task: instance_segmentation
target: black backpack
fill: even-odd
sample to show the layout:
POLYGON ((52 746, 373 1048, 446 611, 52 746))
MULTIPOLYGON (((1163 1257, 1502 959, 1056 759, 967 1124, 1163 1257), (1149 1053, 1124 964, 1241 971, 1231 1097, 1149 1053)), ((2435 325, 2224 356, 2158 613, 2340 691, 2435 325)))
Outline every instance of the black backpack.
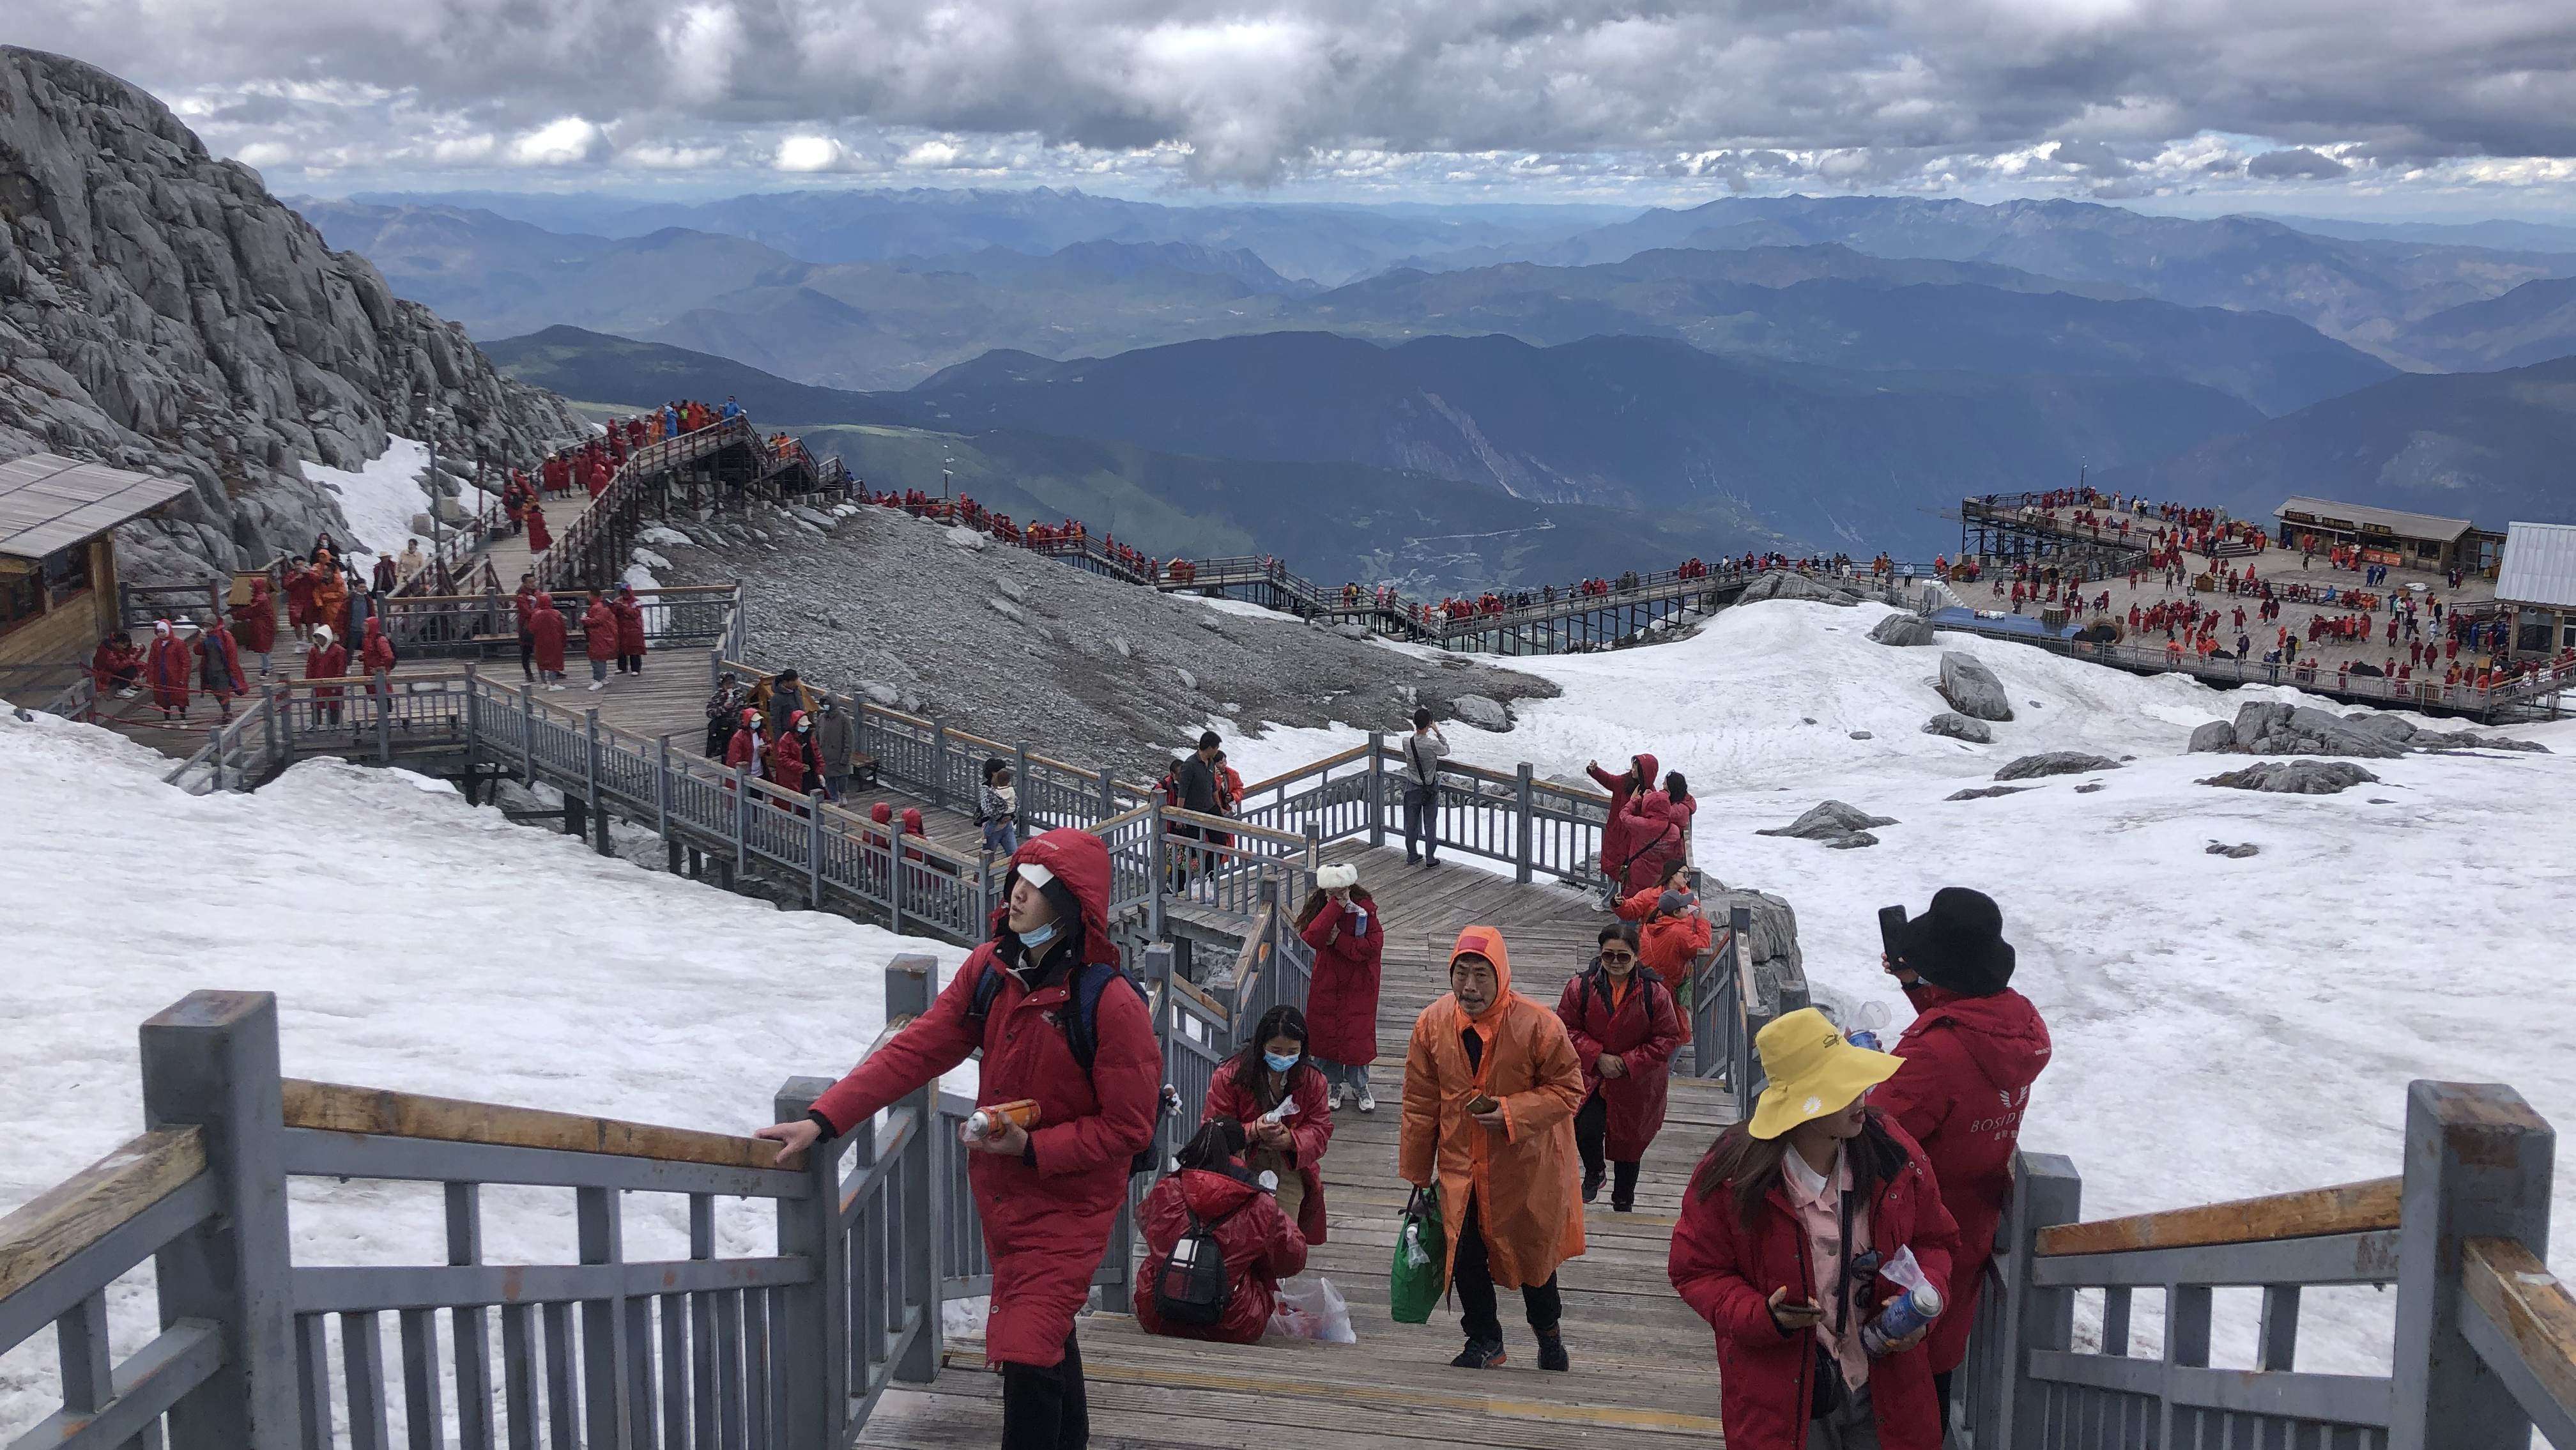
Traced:
MULTIPOLYGON (((1099 999, 1112 980, 1122 982, 1151 1008, 1142 987, 1115 963, 1093 962, 1078 966, 1069 992, 1074 1010, 1061 1016, 1069 1050, 1088 1078, 1098 1049, 1097 1022, 1099 999)), ((989 962, 977 983, 965 1019, 978 1024, 985 1022, 1003 984, 1004 973, 989 962)), ((1161 1165, 1158 1143, 1151 1143, 1131 1157, 1129 1175, 1156 1171, 1161 1165)), ((1169 1105, 1158 1098, 1156 1126, 1169 1105)))
POLYGON ((1211 1225, 1183 1203, 1189 1218, 1189 1230, 1177 1240, 1152 1284, 1154 1313, 1168 1324, 1210 1326, 1221 1322, 1229 1303, 1231 1287, 1222 1250, 1211 1225))

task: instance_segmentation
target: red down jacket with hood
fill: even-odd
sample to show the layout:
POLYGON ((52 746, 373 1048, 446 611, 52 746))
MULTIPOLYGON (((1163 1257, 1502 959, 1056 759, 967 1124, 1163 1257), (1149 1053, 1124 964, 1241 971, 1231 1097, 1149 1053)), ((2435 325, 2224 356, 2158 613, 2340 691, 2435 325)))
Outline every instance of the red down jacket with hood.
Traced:
POLYGON ((1654 755, 1641 753, 1630 758, 1637 782, 1632 790, 1627 778, 1590 767, 1589 773, 1612 797, 1608 818, 1603 828, 1601 870, 1619 882, 1621 894, 1647 891, 1656 885, 1664 860, 1681 852, 1681 825, 1677 818, 1679 808, 1662 792, 1660 764, 1654 755))
POLYGON ((1185 1168, 1162 1179, 1141 1205, 1140 1223, 1148 1247, 1132 1302, 1137 1320, 1147 1333, 1247 1345, 1260 1339, 1275 1308, 1278 1281, 1302 1271, 1307 1258, 1307 1242, 1279 1208, 1272 1194, 1227 1173, 1185 1168), (1166 1324, 1154 1311, 1154 1283, 1174 1245, 1191 1229, 1191 1213, 1211 1229, 1221 1249, 1229 1287, 1228 1303, 1219 1324, 1204 1326, 1166 1324))
POLYGON ((1908 1065, 1871 1094, 1871 1104, 1891 1116, 1922 1145, 1947 1207, 1959 1225, 1960 1243, 1946 1291, 1948 1305, 1927 1342, 1934 1373, 1955 1369, 1964 1360, 1970 1322, 2011 1181, 2012 1161, 2031 1086, 2051 1058, 2050 1036, 2033 1003, 2009 988, 1992 995, 1968 998, 1919 980, 1905 990, 1919 1014, 1892 1050, 1908 1065))
POLYGON ((1039 1125, 1030 1135, 1035 1165, 989 1153, 968 1154, 968 1176, 992 1265, 992 1305, 986 1337, 987 1360, 1050 1367, 1059 1363, 1126 1192, 1129 1161, 1153 1139, 1163 1065, 1148 1009, 1139 993, 1110 982, 1098 999, 1095 1058, 1087 1074, 1074 1057, 1059 1015, 1068 1009, 1070 965, 1119 961, 1106 924, 1111 862, 1101 837, 1063 828, 1035 837, 1012 855, 1011 866, 1043 865, 1068 887, 1081 906, 1077 949, 1049 952, 1032 987, 1006 965, 1024 956, 1001 908, 993 914, 991 935, 954 975, 928 1010, 821 1096, 814 1108, 843 1132, 982 1051, 977 1100, 979 1106, 1031 1098, 1040 1105, 1039 1125), (1001 985, 980 1025, 968 1018, 977 983, 987 970, 1002 972, 1001 985))
POLYGON ((1366 913, 1366 931, 1352 931, 1354 910, 1329 897, 1299 934, 1315 954, 1308 994, 1309 1051, 1316 1057, 1350 1066, 1373 1063, 1378 1055, 1376 1032, 1384 926, 1374 902, 1357 903, 1366 913))
MULTIPOLYGON (((1728 1450, 1801 1450, 1806 1444, 1819 1339, 1809 1329, 1783 1334, 1766 1307, 1770 1291, 1786 1286, 1789 1300, 1831 1304, 1834 1286, 1817 1285, 1805 1235, 1783 1187, 1775 1181, 1751 1230, 1740 1228, 1730 1189, 1722 1184, 1703 1196, 1696 1176, 1687 1188, 1669 1252, 1669 1277, 1681 1296, 1714 1330, 1720 1374, 1721 1414, 1728 1450)), ((1947 1282, 1958 1231, 1925 1164, 1924 1150, 1883 1114, 1872 1116, 1911 1157, 1905 1167, 1877 1186, 1867 1207, 1871 1244, 1888 1259, 1907 1246, 1932 1282, 1947 1282)), ((1872 1361, 1868 1385, 1884 1450, 1940 1450, 1937 1401, 1925 1345, 1872 1361)))
MULTIPOLYGON (((1290 1133, 1289 1155, 1297 1169, 1304 1190, 1297 1227, 1306 1245, 1325 1242, 1327 1230, 1320 1166, 1333 1132, 1329 1093, 1323 1074, 1309 1063, 1291 1071, 1287 1096, 1297 1104, 1297 1110, 1283 1120, 1290 1133)), ((1201 1122, 1219 1116, 1231 1117, 1248 1128, 1268 1109, 1252 1088, 1237 1081, 1240 1057, 1221 1063, 1212 1073, 1206 1093, 1201 1122)))
POLYGON ((1614 1162, 1638 1162, 1663 1125, 1667 1106, 1670 1056, 1687 1035, 1673 992, 1650 970, 1631 971, 1630 984, 1615 1009, 1610 1005, 1607 973, 1597 965, 1569 979, 1556 1007, 1582 1063, 1585 1100, 1598 1093, 1605 1101, 1604 1158, 1614 1162), (1619 1055, 1627 1071, 1621 1078, 1603 1079, 1596 1065, 1603 1054, 1619 1055))

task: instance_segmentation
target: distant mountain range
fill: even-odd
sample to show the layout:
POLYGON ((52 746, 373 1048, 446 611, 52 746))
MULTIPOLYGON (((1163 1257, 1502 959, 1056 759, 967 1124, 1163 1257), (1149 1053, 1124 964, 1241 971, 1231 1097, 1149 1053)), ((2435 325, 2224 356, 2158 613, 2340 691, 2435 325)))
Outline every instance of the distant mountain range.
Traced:
POLYGON ((2193 446, 2170 458, 2108 473, 2103 484, 2151 496, 2226 504, 2244 516, 2265 517, 2287 496, 2306 494, 2473 520, 2493 529, 2512 521, 2576 523, 2576 356, 2499 372, 2404 376, 2193 446))

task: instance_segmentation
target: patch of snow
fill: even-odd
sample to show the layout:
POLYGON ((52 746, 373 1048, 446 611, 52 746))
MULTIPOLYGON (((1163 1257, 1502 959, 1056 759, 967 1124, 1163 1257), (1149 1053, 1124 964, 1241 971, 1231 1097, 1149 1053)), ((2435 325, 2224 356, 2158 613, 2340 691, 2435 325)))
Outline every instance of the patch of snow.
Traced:
POLYGON ((641 529, 637 537, 641 543, 651 545, 665 545, 688 546, 693 542, 690 536, 674 528, 658 524, 641 529))
MULTIPOLYGON (((429 451, 427 443, 389 435, 388 450, 355 471, 335 469, 307 460, 299 464, 306 478, 338 492, 350 533, 340 540, 350 554, 400 553, 413 532, 413 517, 429 510, 431 500, 418 481, 428 468, 429 451)), ((311 542, 299 540, 299 550, 311 542)))
POLYGON ((1305 622, 1300 616, 1260 606, 1246 601, 1188 593, 1171 593, 1167 597, 1192 602, 1218 613, 1253 618, 1258 618, 1303 626, 1305 622))

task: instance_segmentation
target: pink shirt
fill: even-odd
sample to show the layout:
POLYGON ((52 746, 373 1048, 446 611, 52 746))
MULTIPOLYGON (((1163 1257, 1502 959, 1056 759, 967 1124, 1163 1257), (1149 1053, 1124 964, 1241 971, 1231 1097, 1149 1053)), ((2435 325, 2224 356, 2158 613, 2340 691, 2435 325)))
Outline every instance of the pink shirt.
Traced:
MULTIPOLYGON (((1860 1331, 1873 1306, 1853 1304, 1846 1333, 1838 1337, 1834 1331, 1836 1307, 1831 1299, 1840 1269, 1840 1198, 1852 1186, 1849 1165, 1843 1149, 1838 1144, 1830 1178, 1817 1174, 1794 1148, 1784 1154, 1783 1184, 1807 1240, 1816 1290, 1815 1301, 1824 1307, 1824 1315, 1814 1328, 1817 1339, 1840 1366, 1847 1386, 1856 1390, 1868 1382, 1869 1359, 1860 1342, 1860 1331)), ((1867 1205, 1855 1204, 1852 1226, 1855 1241, 1865 1245, 1871 1242, 1867 1205)))

